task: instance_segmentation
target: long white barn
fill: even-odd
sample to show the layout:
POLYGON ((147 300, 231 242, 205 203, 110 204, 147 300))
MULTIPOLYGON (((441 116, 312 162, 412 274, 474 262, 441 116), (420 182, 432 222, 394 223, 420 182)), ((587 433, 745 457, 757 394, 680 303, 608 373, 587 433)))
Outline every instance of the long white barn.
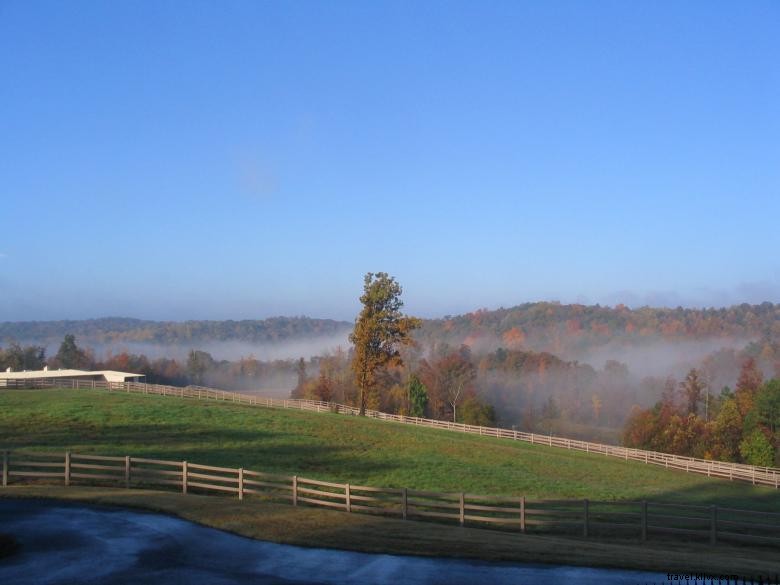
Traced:
POLYGON ((144 375, 140 374, 115 371, 111 370, 91 371, 72 369, 67 369, 49 370, 47 367, 42 370, 25 371, 13 372, 10 368, 4 372, 0 372, 0 387, 17 386, 29 380, 52 379, 68 379, 91 380, 113 382, 138 382, 143 381, 144 375))

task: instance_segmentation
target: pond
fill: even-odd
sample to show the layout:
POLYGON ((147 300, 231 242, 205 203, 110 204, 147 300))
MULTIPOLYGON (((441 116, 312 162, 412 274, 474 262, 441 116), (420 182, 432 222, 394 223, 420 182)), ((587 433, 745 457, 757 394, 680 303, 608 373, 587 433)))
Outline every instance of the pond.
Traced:
POLYGON ((20 552, 0 562, 0 582, 4 585, 33 583, 43 585, 107 583, 115 584, 172 583, 223 585, 256 584, 410 584, 477 585, 483 583, 610 585, 640 585, 666 582, 666 574, 562 566, 509 564, 375 554, 298 547, 248 539, 168 516, 119 508, 97 507, 39 500, 0 500, 0 531, 13 534, 21 545, 20 552))

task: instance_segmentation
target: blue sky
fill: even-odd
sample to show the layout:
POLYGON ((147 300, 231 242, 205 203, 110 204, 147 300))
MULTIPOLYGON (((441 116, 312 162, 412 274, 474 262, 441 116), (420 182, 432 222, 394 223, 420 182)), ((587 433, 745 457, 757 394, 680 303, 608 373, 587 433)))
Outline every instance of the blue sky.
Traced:
POLYGON ((402 282, 407 311, 427 317, 538 300, 635 305, 719 305, 780 299, 780 2, 759 2, 72 2, 0 1, 0 320, 80 318, 116 315, 158 319, 255 318, 286 314, 353 319, 365 271, 387 271, 402 282))

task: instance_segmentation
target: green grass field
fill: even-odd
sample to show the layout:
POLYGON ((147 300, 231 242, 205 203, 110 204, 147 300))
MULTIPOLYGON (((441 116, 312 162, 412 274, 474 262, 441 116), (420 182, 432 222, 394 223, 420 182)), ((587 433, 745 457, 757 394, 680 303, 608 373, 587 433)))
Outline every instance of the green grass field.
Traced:
POLYGON ((525 495, 530 498, 572 498, 676 501, 775 511, 780 509, 780 490, 721 480, 598 455, 334 414, 321 414, 214 403, 167 397, 117 394, 88 390, 0 391, 0 449, 70 449, 77 452, 161 458, 298 475, 311 478, 365 485, 504 495, 525 495))

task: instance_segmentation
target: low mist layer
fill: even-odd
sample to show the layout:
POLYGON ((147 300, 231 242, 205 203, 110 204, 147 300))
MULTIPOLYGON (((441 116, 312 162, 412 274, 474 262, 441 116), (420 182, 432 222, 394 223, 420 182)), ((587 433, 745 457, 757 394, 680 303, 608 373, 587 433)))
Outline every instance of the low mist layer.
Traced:
MULTIPOLYGON (((636 309, 536 303, 517 307, 424 321, 416 336, 416 346, 405 351, 403 369, 388 372, 381 382, 386 388, 373 406, 395 412, 410 411, 410 380, 419 380, 427 392, 426 415, 455 420, 464 417, 516 428, 617 441, 620 430, 634 407, 649 407, 661 399, 666 389, 680 382, 695 367, 712 394, 735 386, 741 365, 751 357, 767 378, 780 371, 780 308, 768 303, 719 309, 636 309)), ((7 367, 33 369, 47 361, 55 367, 59 345, 58 332, 75 331, 85 351, 85 366, 144 373, 149 381, 179 384, 198 384, 277 396, 289 395, 346 402, 354 401, 356 391, 352 378, 348 323, 299 317, 249 321, 162 323, 127 319, 103 319, 74 322, 0 323, 6 345, 1 360, 7 367), (12 343, 8 333, 16 333, 30 345, 26 349, 12 343)))

